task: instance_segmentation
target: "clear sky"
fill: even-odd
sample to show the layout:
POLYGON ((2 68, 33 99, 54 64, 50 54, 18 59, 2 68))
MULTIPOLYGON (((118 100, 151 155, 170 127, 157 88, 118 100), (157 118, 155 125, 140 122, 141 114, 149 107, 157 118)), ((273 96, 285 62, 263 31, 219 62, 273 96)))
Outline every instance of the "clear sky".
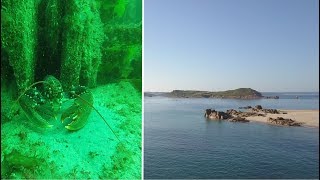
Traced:
POLYGON ((216 91, 248 87, 262 92, 271 91, 319 91, 319 0, 144 0, 144 91, 171 91, 175 89, 216 91))

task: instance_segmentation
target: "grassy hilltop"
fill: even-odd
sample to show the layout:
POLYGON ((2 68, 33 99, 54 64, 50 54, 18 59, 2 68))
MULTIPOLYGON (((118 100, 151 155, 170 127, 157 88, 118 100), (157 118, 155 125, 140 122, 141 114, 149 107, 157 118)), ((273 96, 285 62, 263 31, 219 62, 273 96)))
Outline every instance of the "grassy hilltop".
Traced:
POLYGON ((239 88, 234 90, 220 91, 215 92, 205 91, 183 90, 173 90, 172 92, 166 93, 166 96, 170 97, 183 98, 228 98, 247 99, 254 99, 261 98, 263 97, 261 93, 257 91, 250 88, 239 88))

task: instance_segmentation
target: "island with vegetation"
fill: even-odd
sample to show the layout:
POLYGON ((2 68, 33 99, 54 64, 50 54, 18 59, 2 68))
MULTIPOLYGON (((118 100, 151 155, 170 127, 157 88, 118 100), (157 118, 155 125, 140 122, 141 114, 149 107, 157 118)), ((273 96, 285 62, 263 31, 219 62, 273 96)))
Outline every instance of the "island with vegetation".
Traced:
POLYGON ((262 94, 259 92, 250 88, 240 88, 233 90, 221 91, 213 92, 207 91, 203 91, 183 90, 173 90, 173 91, 166 94, 164 94, 168 97, 183 98, 219 98, 238 99, 256 99, 263 98, 262 94))

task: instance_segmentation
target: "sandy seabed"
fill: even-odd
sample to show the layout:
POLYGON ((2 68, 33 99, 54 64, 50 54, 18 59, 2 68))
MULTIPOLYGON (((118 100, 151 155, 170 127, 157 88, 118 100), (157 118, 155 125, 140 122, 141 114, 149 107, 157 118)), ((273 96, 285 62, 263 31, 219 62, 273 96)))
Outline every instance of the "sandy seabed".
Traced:
POLYGON ((298 122, 304 123, 302 125, 302 126, 309 127, 319 127, 319 110, 278 110, 282 113, 284 112, 288 114, 274 114, 267 113, 265 117, 260 116, 256 116, 246 117, 247 120, 260 122, 267 123, 268 118, 274 118, 281 117, 294 120, 298 122))
MULTIPOLYGON (((6 122, 1 122, 1 178, 8 179, 20 179, 22 178, 31 179, 104 179, 108 178, 115 179, 141 179, 141 134, 142 121, 141 112, 142 108, 141 97, 141 92, 138 92, 129 82, 121 82, 97 87, 91 90, 94 100, 93 106, 101 113, 119 139, 119 142, 108 126, 98 114, 98 113, 92 110, 87 123, 83 128, 77 131, 69 131, 63 127, 67 124, 62 124, 59 117, 50 121, 54 126, 48 130, 44 131, 39 131, 35 128, 38 124, 32 124, 22 112, 10 120, 8 117, 6 122)), ((6 105, 5 96, 2 96, 2 112, 7 111, 6 106, 11 106, 11 103, 6 105)), ((62 111, 68 108, 74 102, 71 100, 63 104, 62 111)))

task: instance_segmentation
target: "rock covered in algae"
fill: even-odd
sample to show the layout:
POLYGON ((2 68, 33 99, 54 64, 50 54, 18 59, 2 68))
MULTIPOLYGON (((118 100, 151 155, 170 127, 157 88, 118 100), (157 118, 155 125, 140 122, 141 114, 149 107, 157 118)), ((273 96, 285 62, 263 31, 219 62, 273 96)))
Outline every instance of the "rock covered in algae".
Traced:
POLYGON ((116 79, 141 79, 142 69, 142 49, 141 45, 142 41, 142 26, 141 22, 136 24, 113 24, 105 26, 104 30, 107 37, 104 43, 103 50, 102 61, 100 66, 100 70, 98 73, 98 77, 99 83, 104 83, 112 81, 116 79))
POLYGON ((99 65, 101 61, 101 49, 103 38, 103 34, 102 25, 99 14, 93 1, 79 0, 71 0, 67 2, 65 9, 66 14, 64 19, 65 27, 63 34, 62 61, 60 79, 65 89, 69 89, 73 86, 77 86, 79 84, 92 87, 96 85, 96 78, 99 65))
POLYGON ((37 33, 36 22, 36 17, 37 1, 29 0, 22 0, 18 1, 14 0, 2 0, 1 3, 1 29, 2 33, 1 38, 2 47, 8 54, 9 60, 9 64, 13 67, 14 75, 16 80, 17 86, 20 92, 22 91, 32 83, 34 78, 35 60, 35 48, 37 40, 36 33, 37 33))

